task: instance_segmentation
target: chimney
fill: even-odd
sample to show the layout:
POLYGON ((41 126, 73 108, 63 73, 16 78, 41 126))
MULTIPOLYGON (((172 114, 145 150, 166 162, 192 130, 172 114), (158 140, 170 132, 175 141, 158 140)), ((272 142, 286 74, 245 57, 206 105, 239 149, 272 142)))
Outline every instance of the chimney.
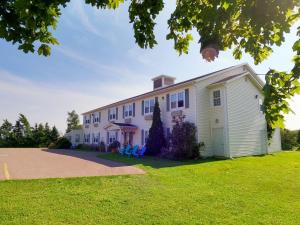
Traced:
POLYGON ((155 77, 152 79, 153 83, 153 90, 155 90, 165 87, 172 85, 175 83, 175 79, 177 78, 165 75, 161 75, 156 77, 155 77))

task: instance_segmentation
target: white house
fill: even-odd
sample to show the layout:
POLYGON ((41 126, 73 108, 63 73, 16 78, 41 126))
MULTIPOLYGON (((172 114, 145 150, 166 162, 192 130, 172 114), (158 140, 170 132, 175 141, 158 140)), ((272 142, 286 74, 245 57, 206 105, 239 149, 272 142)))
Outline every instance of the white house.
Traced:
POLYGON ((269 146, 268 144, 266 126, 266 121, 262 109, 263 96, 262 92, 263 82, 255 73, 248 64, 234 66, 175 84, 175 78, 167 75, 163 75, 153 78, 153 91, 148 92, 137 96, 94 109, 87 112, 83 113, 83 127, 84 143, 89 144, 98 144, 102 141, 106 144, 112 143, 115 139, 122 143, 130 143, 134 145, 144 145, 146 141, 152 122, 152 114, 155 101, 158 101, 161 111, 161 117, 165 130, 166 135, 170 134, 176 118, 183 116, 185 120, 194 123, 197 128, 197 140, 205 143, 204 156, 233 157, 249 155, 258 155, 281 150, 280 132, 277 129, 269 146))

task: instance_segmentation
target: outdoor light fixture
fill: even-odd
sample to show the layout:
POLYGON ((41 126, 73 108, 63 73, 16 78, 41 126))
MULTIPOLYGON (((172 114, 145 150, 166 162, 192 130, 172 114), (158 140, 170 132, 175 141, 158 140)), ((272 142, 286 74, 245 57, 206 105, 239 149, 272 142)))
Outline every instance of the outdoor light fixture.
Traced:
POLYGON ((219 53, 219 48, 217 44, 208 44, 208 45, 203 47, 203 49, 201 46, 200 52, 202 55, 203 59, 204 59, 209 62, 213 61, 218 57, 219 53))

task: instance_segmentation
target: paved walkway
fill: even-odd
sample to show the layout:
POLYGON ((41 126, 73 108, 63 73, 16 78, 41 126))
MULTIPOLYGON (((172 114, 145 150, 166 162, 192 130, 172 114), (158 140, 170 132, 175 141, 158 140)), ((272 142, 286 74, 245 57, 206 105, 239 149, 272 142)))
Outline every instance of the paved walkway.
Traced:
POLYGON ((27 179, 50 178, 76 177, 87 176, 108 176, 113 175, 136 174, 144 174, 145 172, 138 168, 120 163, 102 159, 96 156, 100 154, 96 152, 80 152, 72 150, 50 150, 34 148, 27 149, 17 148, 0 148, 0 180, 17 179, 27 179))

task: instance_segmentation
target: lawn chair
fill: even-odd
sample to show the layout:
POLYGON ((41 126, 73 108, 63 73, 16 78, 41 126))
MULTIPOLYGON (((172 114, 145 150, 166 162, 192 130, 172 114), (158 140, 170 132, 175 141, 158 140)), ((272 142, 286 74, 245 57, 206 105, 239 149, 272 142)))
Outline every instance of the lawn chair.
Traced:
POLYGON ((132 149, 131 155, 135 156, 138 155, 139 150, 139 146, 137 144, 135 147, 134 145, 133 151, 132 149))
POLYGON ((132 153, 137 151, 138 149, 138 145, 137 145, 135 146, 133 147, 135 148, 129 149, 129 150, 124 153, 129 157, 133 154, 132 153))
POLYGON ((122 150, 120 147, 119 152, 122 156, 123 155, 128 151, 129 151, 131 147, 132 146, 128 145, 127 146, 122 148, 122 150))
POLYGON ((146 146, 144 146, 139 150, 141 151, 137 151, 137 153, 133 155, 136 157, 140 157, 144 156, 144 155, 146 151, 146 146))

